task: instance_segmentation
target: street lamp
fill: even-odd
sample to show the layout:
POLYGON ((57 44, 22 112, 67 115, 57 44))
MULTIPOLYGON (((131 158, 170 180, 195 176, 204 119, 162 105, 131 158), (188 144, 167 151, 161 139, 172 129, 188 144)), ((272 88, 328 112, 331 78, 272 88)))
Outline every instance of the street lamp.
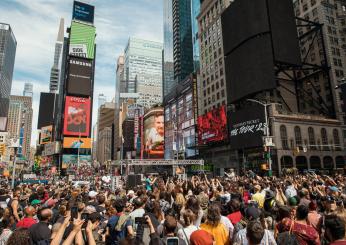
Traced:
POLYGON ((18 148, 20 148, 21 147, 19 143, 19 140, 17 138, 13 138, 11 141, 11 146, 9 147, 14 149, 14 156, 13 165, 12 178, 12 182, 11 186, 13 190, 14 189, 15 179, 16 172, 15 174, 16 168, 16 164, 18 148))
MULTIPOLYGON (((267 110, 267 106, 269 106, 272 104, 270 103, 266 103, 253 99, 247 99, 247 101, 248 101, 262 105, 264 107, 265 115, 266 132, 265 133, 266 138, 270 137, 269 126, 268 114, 267 110)), ((268 147, 268 151, 269 155, 268 158, 269 172, 269 176, 273 175, 272 174, 272 161, 270 153, 270 147, 268 147)), ((265 141, 266 143, 266 140, 265 141)))

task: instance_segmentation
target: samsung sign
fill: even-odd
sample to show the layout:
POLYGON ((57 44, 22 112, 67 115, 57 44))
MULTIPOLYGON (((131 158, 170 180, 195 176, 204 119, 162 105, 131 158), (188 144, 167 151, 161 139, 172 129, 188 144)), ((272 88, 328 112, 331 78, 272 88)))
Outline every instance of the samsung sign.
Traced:
POLYGON ((74 1, 72 19, 90 23, 93 24, 94 20, 94 6, 84 3, 78 1, 74 1))

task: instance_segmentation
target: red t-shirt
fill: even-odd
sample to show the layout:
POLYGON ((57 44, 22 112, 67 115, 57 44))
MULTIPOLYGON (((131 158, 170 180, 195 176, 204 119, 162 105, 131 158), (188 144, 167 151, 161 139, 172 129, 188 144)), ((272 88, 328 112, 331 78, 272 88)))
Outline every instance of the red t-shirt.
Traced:
POLYGON ((340 241, 336 241, 332 243, 329 244, 331 245, 346 245, 346 240, 342 240, 340 241))
POLYGON ((232 213, 227 216, 227 217, 231 222, 234 225, 239 222, 242 218, 241 212, 239 211, 232 213))
POLYGON ((16 226, 18 228, 22 227, 23 228, 30 228, 32 225, 37 223, 35 219, 31 218, 26 218, 28 217, 24 218, 17 223, 16 226))

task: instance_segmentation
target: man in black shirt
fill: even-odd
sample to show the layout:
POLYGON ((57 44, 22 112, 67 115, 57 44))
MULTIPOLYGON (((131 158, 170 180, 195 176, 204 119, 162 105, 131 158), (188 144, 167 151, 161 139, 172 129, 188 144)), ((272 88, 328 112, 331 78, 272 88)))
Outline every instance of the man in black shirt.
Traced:
POLYGON ((29 229, 30 237, 32 241, 32 244, 50 244, 51 234, 51 229, 49 228, 49 224, 50 220, 52 217, 52 210, 48 208, 44 208, 39 211, 38 215, 39 219, 39 223, 32 225, 29 229))

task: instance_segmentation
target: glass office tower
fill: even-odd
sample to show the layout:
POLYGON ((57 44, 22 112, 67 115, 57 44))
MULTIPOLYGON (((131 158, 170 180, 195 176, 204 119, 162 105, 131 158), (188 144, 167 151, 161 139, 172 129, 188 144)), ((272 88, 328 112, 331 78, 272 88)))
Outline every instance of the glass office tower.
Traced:
POLYGON ((163 55, 163 96, 165 97, 172 89, 176 84, 175 85, 174 77, 173 44, 173 19, 172 0, 164 0, 163 24, 164 28, 164 43, 163 48, 164 46, 163 55))
POLYGON ((129 83, 128 92, 135 92, 139 93, 139 98, 137 99, 137 103, 148 108, 155 104, 162 103, 162 51, 163 47, 162 43, 151 41, 135 38, 130 38, 125 50, 124 61, 124 69, 126 81, 137 81, 132 88, 129 83))
POLYGON ((10 26, 10 25, 4 23, 0 23, 0 131, 6 131, 7 118, 9 106, 9 98, 11 90, 15 58, 17 42, 10 26))
POLYGON ((192 36, 193 53, 194 71, 200 70, 199 69, 199 58, 200 54, 198 36, 198 22, 197 18, 200 13, 201 1, 202 0, 191 0, 191 16, 192 36))

